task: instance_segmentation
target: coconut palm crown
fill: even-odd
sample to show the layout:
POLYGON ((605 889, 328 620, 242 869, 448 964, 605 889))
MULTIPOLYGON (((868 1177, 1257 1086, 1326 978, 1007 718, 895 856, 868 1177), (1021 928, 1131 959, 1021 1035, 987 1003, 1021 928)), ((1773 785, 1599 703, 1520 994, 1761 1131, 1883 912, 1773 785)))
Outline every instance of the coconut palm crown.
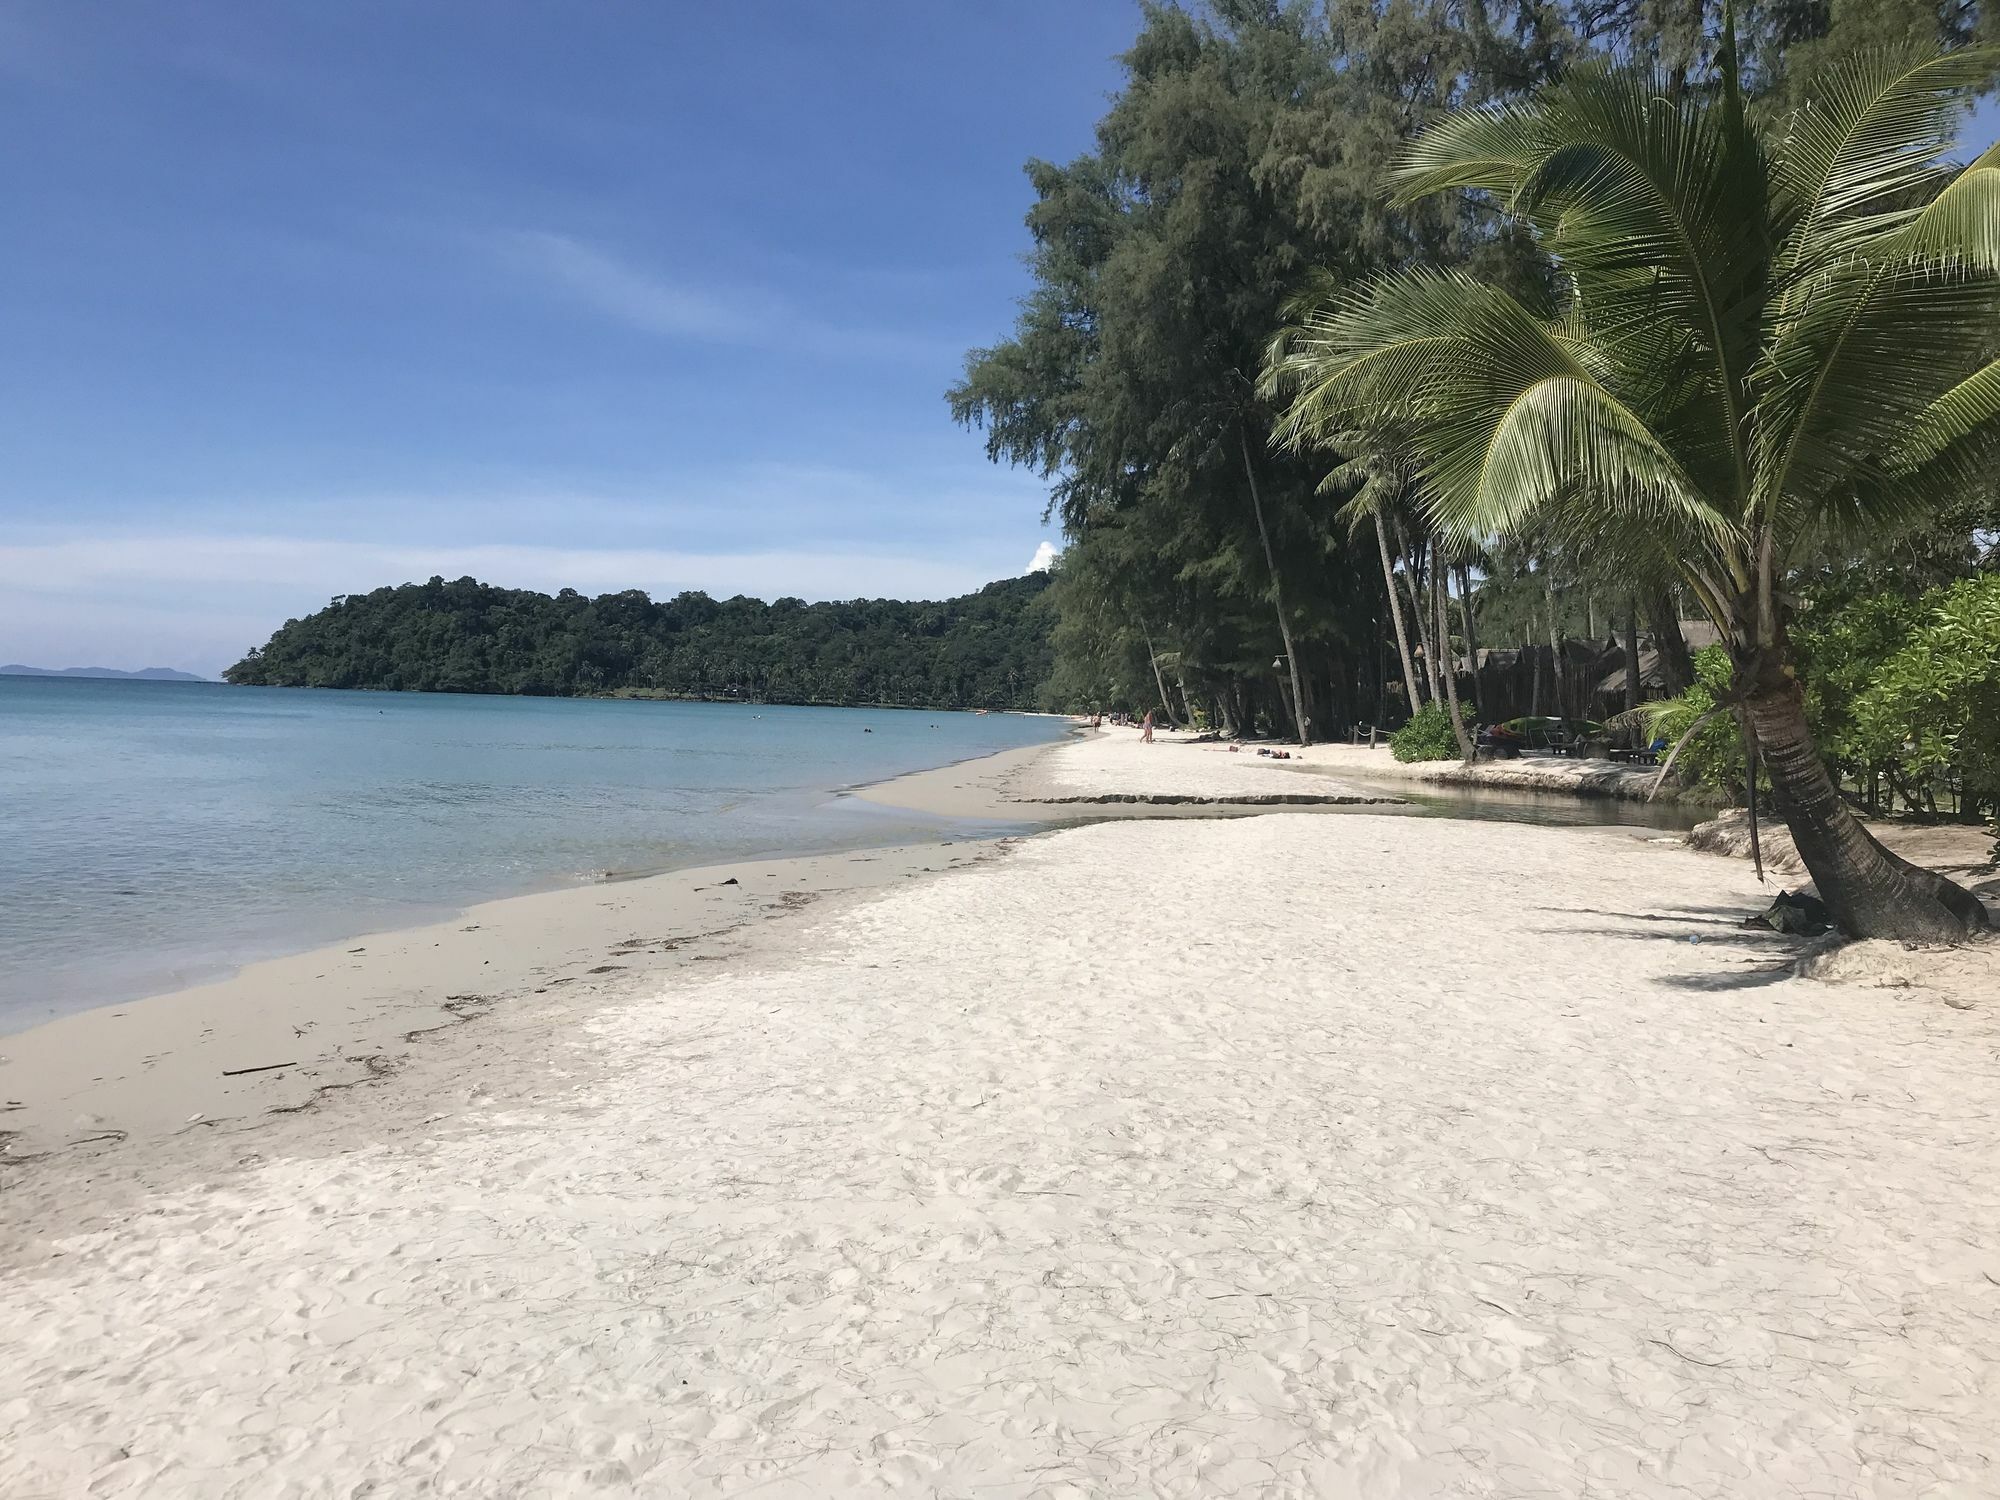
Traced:
POLYGON ((1390 431, 1417 455, 1433 523, 1448 534, 1554 533, 1626 561, 1636 574, 1677 574, 1723 633, 1736 667, 1736 711, 1753 735, 1801 854, 1838 922, 1859 935, 1952 940, 1988 921, 1976 898, 1884 851, 1847 809, 1811 742, 1786 634, 1788 570, 1829 546, 1918 523, 1993 473, 2000 445, 2000 146, 1961 166, 1948 156, 1969 96, 2000 69, 1998 50, 1881 52, 1841 72, 1789 118, 1762 126, 1745 117, 1727 28, 1715 93, 1682 98, 1642 71, 1582 72, 1523 101, 1457 114, 1414 140, 1393 175, 1400 199, 1472 189, 1530 228, 1557 273, 1546 306, 1452 272, 1414 270, 1305 306, 1270 349, 1264 389, 1286 402, 1278 438, 1294 445, 1332 445, 1340 433, 1390 431))

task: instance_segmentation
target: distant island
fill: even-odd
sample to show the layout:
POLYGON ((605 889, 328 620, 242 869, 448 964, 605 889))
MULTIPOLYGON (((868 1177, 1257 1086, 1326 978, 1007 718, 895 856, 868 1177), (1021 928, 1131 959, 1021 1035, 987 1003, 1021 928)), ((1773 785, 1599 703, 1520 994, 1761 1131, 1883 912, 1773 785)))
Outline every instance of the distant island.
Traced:
POLYGON ((132 671, 102 667, 72 667, 57 669, 44 668, 15 663, 0 665, 0 676, 53 677, 188 682, 208 681, 199 675, 162 667, 153 667, 132 671))
POLYGON ((940 602, 718 599, 693 591, 659 603, 637 589, 590 598, 566 588, 556 595, 495 587, 468 577, 449 582, 439 578, 335 598, 325 609, 287 624, 223 674, 233 684, 554 696, 635 696, 803 704, 1009 709, 1033 708, 1052 668, 1050 576, 1038 572, 940 602))

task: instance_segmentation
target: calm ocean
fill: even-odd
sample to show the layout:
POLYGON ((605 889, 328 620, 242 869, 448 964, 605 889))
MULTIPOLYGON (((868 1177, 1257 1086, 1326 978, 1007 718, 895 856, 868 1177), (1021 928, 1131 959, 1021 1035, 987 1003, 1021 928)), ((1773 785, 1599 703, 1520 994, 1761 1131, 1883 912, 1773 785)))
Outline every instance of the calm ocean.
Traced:
POLYGON ((603 872, 652 871, 762 853, 804 853, 982 831, 835 795, 843 787, 1059 737, 1062 721, 1028 716, 236 688, 220 685, 0 677, 0 1031, 20 1029, 62 1013, 212 978, 245 961, 439 916, 472 901, 599 878, 603 872))

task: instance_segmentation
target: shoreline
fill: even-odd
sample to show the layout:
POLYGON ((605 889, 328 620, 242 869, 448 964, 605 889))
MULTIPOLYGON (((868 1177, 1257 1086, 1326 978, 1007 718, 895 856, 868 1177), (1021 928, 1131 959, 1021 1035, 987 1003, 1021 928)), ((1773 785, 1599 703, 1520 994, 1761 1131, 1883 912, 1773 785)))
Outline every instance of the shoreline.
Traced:
MULTIPOLYGON (((1056 827, 1108 818, 1241 817, 1279 809, 1300 811, 1409 806, 1397 793, 1329 783, 1323 791, 1306 792, 1272 774, 1288 767, 1251 756, 1225 767, 1232 772, 1247 771, 1254 781, 1195 788, 1179 775, 1132 789, 1127 779, 1142 771, 1175 765, 1173 757, 1225 748, 1163 735, 1155 746, 1142 750, 1117 730, 1077 726, 1057 741, 912 773, 857 789, 855 794, 870 802, 944 818, 1013 821, 1056 827), (1114 771, 1079 782, 1065 777, 1059 766, 1063 753, 1094 744, 1169 758, 1152 764, 1124 756, 1114 771)), ((1212 775, 1226 768, 1215 762, 1202 768, 1212 775)))
MULTIPOLYGON (((588 884, 547 887, 468 904, 434 920, 361 932, 313 947, 250 960, 200 983, 97 1005, 0 1036, 0 1166, 273 1117, 407 1067, 416 1045, 555 991, 590 1005, 609 1005, 692 961, 757 950, 749 931, 829 895, 867 895, 913 877, 961 868, 1028 836, 1103 822, 1234 820, 1274 813, 1427 816, 1423 805, 1343 782, 1310 799, 1262 786, 1349 768, 1347 760, 1211 762, 1204 771, 1251 770, 1259 791, 1066 792, 1050 770, 1061 751, 1117 737, 1078 726, 1062 737, 839 789, 829 794, 959 824, 952 839, 849 846, 812 853, 763 853, 664 870, 612 871, 588 884)), ((1220 748, 1165 738, 1157 748, 1170 756, 1220 748)), ((1628 824, 1623 836, 1644 839, 1658 830, 1628 824)), ((1130 758, 1113 774, 1132 774, 1130 758)))
POLYGON ((385 1081, 406 1066, 417 1044, 554 990, 603 1005, 685 963, 739 950, 745 930, 827 896, 875 889, 968 862, 1050 821, 1031 808, 989 799, 938 808, 896 790, 938 778, 985 780, 1077 740, 1080 730, 1048 742, 970 757, 825 794, 941 820, 940 838, 916 843, 860 843, 817 852, 769 852, 660 870, 610 871, 596 881, 542 887, 474 902, 409 925, 369 929, 297 950, 221 965, 214 978, 76 1010, 0 1036, 0 1169, 67 1154, 267 1119, 361 1085, 385 1081))
POLYGON ((409 925, 358 930, 329 942, 218 966, 214 977, 70 1012, 0 1036, 0 1168, 265 1121, 366 1084, 385 1083, 440 1037, 558 989, 589 1004, 614 1004, 638 987, 823 894, 864 892, 966 863, 1025 834, 1104 819, 1236 817, 1272 810, 1253 802, 1108 806, 1098 799, 1063 802, 1019 794, 1061 749, 1089 742, 1093 732, 1076 724, 1057 738, 828 791, 827 795, 940 820, 955 837, 915 843, 861 844, 812 853, 770 852, 663 870, 609 871, 598 881, 542 887, 461 905, 409 925), (761 900, 767 882, 782 896, 804 897, 787 906, 761 900), (656 928, 657 943, 639 943, 635 921, 656 928))
MULTIPOLYGON (((1478 823, 1359 808, 1079 817, 1071 805, 1039 835, 718 867, 502 902, 314 975, 266 975, 265 1002, 358 1007, 312 1032, 345 1069, 293 1108, 179 1121, 0 1172, 0 1331, 18 1371, 0 1406, 0 1491, 195 1500, 281 1488, 495 1494, 533 1470, 536 1493, 739 1495, 1344 1493, 1404 1500, 1483 1486, 1502 1496, 1616 1491, 1643 1500, 1739 1489, 1742 1475, 1824 1495, 1977 1492, 2000 1464, 1989 1386, 2000 1361, 2000 1207, 1983 1170, 2000 1146, 1999 944, 1922 961, 1864 943, 1831 952, 1739 923, 1769 897, 1745 867, 1630 830, 1478 823), (468 971, 494 980, 430 1026, 397 1006, 468 971), (379 1053, 330 1033, 371 1024, 395 1040, 379 1053)), ((1104 787, 1224 796, 1283 781, 1277 768, 1105 734, 929 772, 931 798, 1104 787)), ((242 1073, 231 1110, 316 1080, 242 1073)), ((210 1035, 181 1071, 206 1088, 231 1040, 210 1035)))
POLYGON ((222 1126, 246 1126, 401 1071, 421 1043, 560 990, 567 1004, 603 1004, 693 962, 743 951, 750 930, 828 896, 860 892, 970 863, 1012 835, 735 860, 511 896, 468 905, 442 921, 385 930, 240 966, 224 979, 73 1013, 0 1038, 0 1168, 92 1146, 112 1147, 222 1126))
POLYGON ((916 843, 866 843, 809 853, 768 852, 659 870, 607 871, 599 881, 543 887, 466 904, 431 920, 363 931, 305 948, 251 959, 195 983, 89 1006, 0 1036, 0 1169, 67 1154, 267 1119, 359 1085, 385 1081, 406 1065, 415 1045, 554 990, 603 1004, 684 964, 740 948, 744 930, 828 895, 863 891, 965 864, 1050 821, 1033 809, 989 798, 935 806, 919 791, 936 777, 984 783, 1078 739, 1081 729, 1045 743, 978 755, 826 794, 939 819, 954 836, 916 843), (643 943, 634 923, 655 929, 643 943))
MULTIPOLYGON (((748 843, 666 862, 594 869, 580 873, 555 868, 454 899, 403 902, 387 912, 356 904, 341 915, 309 922, 310 936, 289 936, 281 929, 239 932, 198 952, 169 947, 141 963, 125 965, 85 991, 65 989, 46 1015, 10 1014, 0 1026, 0 1053, 10 1038, 91 1011, 128 1006, 188 990, 220 984, 257 965, 445 923, 471 909, 525 897, 556 894, 701 869, 712 863, 800 859, 927 841, 927 837, 1001 837, 1021 829, 965 830, 948 827, 834 831, 838 815, 822 822, 830 837, 822 846, 801 848, 782 843, 748 843), (54 1005, 79 1000, 73 1009, 54 1009, 54 1005)), ((919 772, 903 772, 872 782, 838 783, 796 791, 834 807, 870 787, 889 784, 919 772)), ((1012 751, 974 753, 926 769, 943 770, 1012 751)), ((933 817, 919 808, 903 808, 891 799, 858 799, 885 808, 933 817)), ((1059 739, 1017 749, 1033 751, 1063 742, 1059 739)), ((1031 815, 1013 820, 1027 826, 1037 821, 1031 815)))

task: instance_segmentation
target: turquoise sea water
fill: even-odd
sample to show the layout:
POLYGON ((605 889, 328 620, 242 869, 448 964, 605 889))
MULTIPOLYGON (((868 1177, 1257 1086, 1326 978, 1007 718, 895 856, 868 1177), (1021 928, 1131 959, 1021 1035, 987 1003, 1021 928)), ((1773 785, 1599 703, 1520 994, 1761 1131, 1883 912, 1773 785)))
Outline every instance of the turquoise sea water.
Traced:
POLYGON ((838 795, 839 789, 1060 736, 1062 721, 1026 716, 236 688, 206 684, 0 677, 0 1031, 16 1030, 69 1011, 212 978, 247 960, 436 917, 473 901, 540 888, 763 853, 802 853, 980 831, 838 795))

